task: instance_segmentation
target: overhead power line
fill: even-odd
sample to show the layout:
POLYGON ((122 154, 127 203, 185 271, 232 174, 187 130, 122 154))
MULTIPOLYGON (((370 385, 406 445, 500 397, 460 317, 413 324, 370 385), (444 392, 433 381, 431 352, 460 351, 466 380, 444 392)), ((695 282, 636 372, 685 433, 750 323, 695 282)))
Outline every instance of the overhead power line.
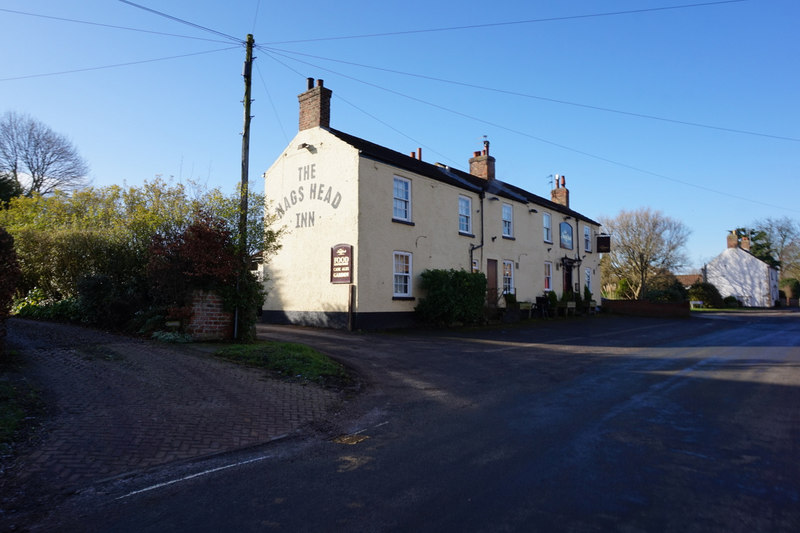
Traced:
POLYGON ((326 37, 268 42, 263 44, 278 44, 303 43, 324 41, 356 39, 415 34, 463 30, 537 23, 605 17, 682 9, 746 2, 750 0, 718 0, 718 1, 638 9, 578 15, 574 15, 492 23, 487 23, 435 28, 397 31, 344 36, 326 37))
POLYGON ((101 23, 40 14, 0 8, 0 11, 15 14, 65 22, 81 24, 121 30, 138 32, 165 36, 174 37, 211 42, 221 42, 228 43, 231 39, 222 40, 176 34, 151 30, 101 23))
POLYGON ((569 101, 503 89, 425 75, 341 60, 303 53, 284 50, 268 47, 258 47, 259 49, 272 52, 288 58, 292 55, 297 55, 365 68, 380 71, 460 86, 548 102, 635 117, 695 127, 748 135, 757 136, 795 142, 800 142, 799 138, 725 127, 652 115, 569 101))
MULTIPOLYGON (((571 152, 644 174, 705 191, 747 202, 793 212, 800 212, 800 210, 785 207, 757 200, 704 186, 697 183, 686 181, 595 154, 546 139, 521 130, 516 129, 431 102, 376 84, 369 82, 317 65, 291 57, 295 61, 338 75, 342 77, 431 107, 500 129, 521 136, 571 152)), ((276 60, 267 49, 261 49, 270 57, 277 62, 286 66, 282 61, 276 60)), ((297 70, 289 68, 294 72, 300 74, 297 70)))
POLYGON ((120 2, 157 15, 179 23, 223 37, 235 42, 239 42, 245 44, 243 40, 225 33, 217 31, 183 19, 158 11, 127 0, 117 0, 120 2))
POLYGON ((205 51, 158 58, 135 61, 109 65, 83 68, 56 72, 35 74, 5 78, 0 78, 0 82, 42 77, 54 76, 73 73, 84 72, 107 69, 135 65, 149 63, 200 55, 236 49, 240 49, 238 45, 219 49, 205 51))

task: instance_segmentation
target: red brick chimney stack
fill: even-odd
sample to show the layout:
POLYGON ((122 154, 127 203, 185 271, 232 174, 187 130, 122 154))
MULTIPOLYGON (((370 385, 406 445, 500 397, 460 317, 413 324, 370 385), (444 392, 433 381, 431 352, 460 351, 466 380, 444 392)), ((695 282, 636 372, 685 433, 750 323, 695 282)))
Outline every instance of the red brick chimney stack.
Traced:
POLYGON ((489 155, 489 141, 485 139, 483 152, 479 151, 474 152, 473 157, 469 160, 470 168, 470 174, 481 178, 490 181, 495 179, 495 158, 489 155))
POLYGON ((332 91, 324 87, 322 78, 317 80, 317 86, 314 87, 314 78, 307 78, 307 91, 297 96, 300 104, 299 121, 299 131, 317 127, 330 128, 330 103, 332 91))
POLYGON ((749 252, 751 247, 750 237, 746 236, 742 236, 741 240, 740 245, 742 249, 749 252))
POLYGON ((566 187, 565 182, 565 176, 561 175, 562 176, 556 175, 555 178, 555 188, 551 192, 551 200, 555 203, 562 205, 569 208, 569 191, 566 187))
POLYGON ((737 235, 735 231, 731 231, 731 232, 727 237, 727 247, 730 248, 737 248, 738 246, 738 239, 737 235))

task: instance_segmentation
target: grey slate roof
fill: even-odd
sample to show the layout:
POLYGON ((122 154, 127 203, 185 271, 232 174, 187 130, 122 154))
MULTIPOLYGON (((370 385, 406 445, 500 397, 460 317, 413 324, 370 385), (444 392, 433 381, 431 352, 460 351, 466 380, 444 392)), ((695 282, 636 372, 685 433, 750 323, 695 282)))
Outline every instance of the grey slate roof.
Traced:
POLYGON ((579 213, 564 206, 497 179, 491 180, 486 180, 463 171, 451 167, 428 163, 410 156, 360 138, 332 128, 327 128, 329 132, 341 140, 359 150, 362 156, 382 162, 471 192, 489 194, 519 202, 536 204, 542 207, 571 216, 591 224, 600 225, 599 223, 579 213))

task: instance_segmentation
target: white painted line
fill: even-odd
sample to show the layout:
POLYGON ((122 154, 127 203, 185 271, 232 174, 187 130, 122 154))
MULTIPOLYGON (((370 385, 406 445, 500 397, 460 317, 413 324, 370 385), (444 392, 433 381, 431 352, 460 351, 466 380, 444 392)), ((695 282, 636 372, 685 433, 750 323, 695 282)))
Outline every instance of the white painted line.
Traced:
POLYGON ((273 457, 270 454, 252 459, 231 464, 211 469, 193 474, 177 479, 157 484, 138 490, 137 490, 116 498, 118 500, 167 486, 220 471, 227 469, 241 466, 271 458, 273 457))
POLYGON ((371 429, 376 429, 389 423, 389 421, 385 421, 383 422, 378 424, 370 427, 367 427, 357 431, 350 433, 353 435, 357 435, 362 433, 371 429))

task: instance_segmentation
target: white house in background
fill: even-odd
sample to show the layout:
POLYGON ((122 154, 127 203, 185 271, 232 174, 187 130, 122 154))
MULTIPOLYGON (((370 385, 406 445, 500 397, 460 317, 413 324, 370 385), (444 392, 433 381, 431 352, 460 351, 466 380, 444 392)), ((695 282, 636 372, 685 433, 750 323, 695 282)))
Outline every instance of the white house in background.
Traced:
POLYGON ((372 329, 413 324, 416 299, 425 296, 420 287, 420 273, 427 269, 459 269, 485 272, 488 282, 487 305, 504 305, 504 294, 514 293, 519 301, 532 301, 550 291, 557 293, 588 290, 594 299, 599 299, 600 269, 599 223, 571 209, 565 179, 557 179, 549 200, 502 181, 495 176, 495 158, 489 154, 489 142, 469 159, 469 172, 422 160, 421 150, 404 154, 329 127, 331 90, 309 78, 307 90, 300 95, 299 132, 264 175, 267 204, 286 231, 279 250, 265 266, 267 297, 262 318, 266 322, 372 329))
POLYGON ((748 237, 743 237, 740 244, 736 235, 733 231, 727 238, 728 248, 708 264, 705 271, 706 281, 716 286, 722 297, 734 296, 744 307, 773 307, 779 298, 778 277, 778 270, 754 256, 750 251, 750 242, 748 237))

